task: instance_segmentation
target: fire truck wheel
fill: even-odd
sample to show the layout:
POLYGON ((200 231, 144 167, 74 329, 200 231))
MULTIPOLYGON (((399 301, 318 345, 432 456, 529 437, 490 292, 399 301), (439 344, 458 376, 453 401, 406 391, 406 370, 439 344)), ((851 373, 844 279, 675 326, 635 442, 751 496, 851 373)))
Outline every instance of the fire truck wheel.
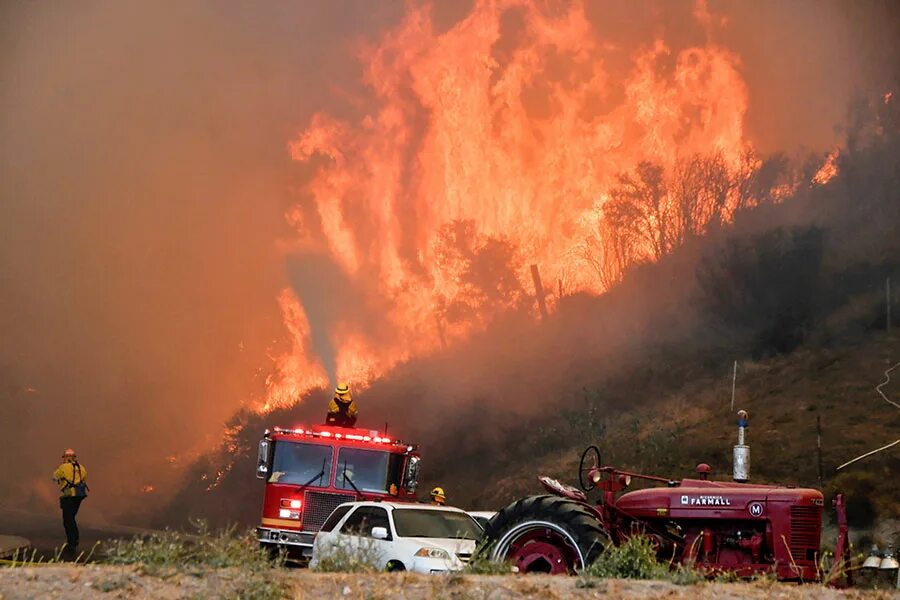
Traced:
POLYGON ((488 524, 480 552, 491 560, 511 563, 521 573, 531 573, 570 574, 592 563, 610 541, 596 516, 586 505, 557 496, 543 495, 523 498, 502 509, 488 524))

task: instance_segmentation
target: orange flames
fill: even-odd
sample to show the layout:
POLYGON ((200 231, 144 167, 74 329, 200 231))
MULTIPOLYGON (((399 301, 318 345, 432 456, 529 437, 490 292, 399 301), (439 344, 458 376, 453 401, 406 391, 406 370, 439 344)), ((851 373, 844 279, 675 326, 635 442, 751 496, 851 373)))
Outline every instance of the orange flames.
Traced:
MULTIPOLYGON (((320 111, 289 146, 293 159, 315 166, 302 199, 286 216, 298 236, 296 248, 328 255, 365 298, 380 298, 378 316, 388 334, 363 333, 351 320, 338 319, 328 334, 334 345, 337 375, 359 387, 409 357, 434 350, 486 324, 494 313, 526 301, 531 288, 528 264, 539 265, 551 306, 560 292, 601 291, 609 285, 586 262, 585 244, 603 237, 603 210, 620 173, 631 172, 647 160, 670 172, 691 156, 713 156, 731 172, 750 167, 744 133, 747 94, 737 55, 711 42, 675 51, 661 38, 629 50, 599 40, 580 1, 552 12, 529 0, 478 0, 468 15, 447 31, 436 31, 428 7, 411 7, 400 24, 360 51, 368 111, 357 118, 339 118, 320 111), (515 265, 515 277, 505 278, 502 265, 515 265)), ((264 409, 293 404, 304 391, 330 383, 322 359, 310 347, 310 324, 301 296, 287 288, 279 298, 292 347, 275 358, 264 409)), ((704 2, 693 13, 707 31, 725 19, 712 19, 704 2)))
POLYGON ((823 164, 812 178, 813 182, 819 185, 823 185, 825 184, 838 174, 838 166, 837 162, 840 152, 838 148, 836 148, 826 156, 825 162, 823 164))

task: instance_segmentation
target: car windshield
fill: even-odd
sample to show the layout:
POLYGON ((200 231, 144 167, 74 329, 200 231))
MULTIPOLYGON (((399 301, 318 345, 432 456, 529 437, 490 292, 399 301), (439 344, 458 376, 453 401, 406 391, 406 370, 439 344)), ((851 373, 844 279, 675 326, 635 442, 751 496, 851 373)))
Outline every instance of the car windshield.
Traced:
POLYGON ((392 483, 400 487, 404 456, 384 451, 353 448, 342 448, 339 452, 335 486, 339 488, 353 490, 355 485, 360 492, 387 492, 392 483))
POLYGON ((280 440, 275 442, 273 463, 269 482, 286 484, 305 485, 311 487, 327 487, 330 482, 333 446, 292 442, 280 440))
POLYGON ((476 540, 482 535, 482 531, 478 524, 466 513, 439 510, 395 508, 393 512, 394 522, 398 537, 452 538, 476 540))

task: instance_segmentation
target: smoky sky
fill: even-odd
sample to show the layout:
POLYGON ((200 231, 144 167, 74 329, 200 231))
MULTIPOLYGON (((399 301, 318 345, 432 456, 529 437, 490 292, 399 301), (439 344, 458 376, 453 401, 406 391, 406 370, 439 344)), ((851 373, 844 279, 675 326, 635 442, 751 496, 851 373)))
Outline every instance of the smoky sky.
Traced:
MULTIPOLYGON (((315 280, 342 282, 337 266, 285 255, 282 242, 292 239, 283 214, 303 197, 302 186, 314 166, 291 162, 287 146, 317 110, 351 118, 369 111, 355 54, 361 41, 371 42, 403 16, 404 3, 339 2, 251 3, 233 1, 137 2, 128 0, 71 4, 9 1, 0 6, 0 448, 7 466, 0 488, 0 502, 51 506, 53 491, 47 480, 63 447, 74 446, 92 471, 94 506, 114 509, 138 491, 150 473, 176 476, 192 452, 217 444, 222 423, 244 402, 262 394, 271 349, 285 342, 276 296, 285 285, 323 303, 329 298, 315 280)), ((748 137, 765 150, 825 149, 840 139, 838 125, 855 90, 896 69, 896 12, 885 2, 710 2, 710 10, 729 21, 710 35, 691 20, 691 2, 588 2, 588 13, 599 35, 627 51, 662 34, 675 48, 711 39, 738 54, 749 90, 748 137)), ((341 314, 324 312, 312 326, 326 332, 331 319, 365 323, 357 311, 371 311, 377 300, 340 303, 341 314)), ((468 11, 468 2, 444 2, 434 7, 436 29, 449 28, 468 11)), ((158 502, 149 493, 140 502, 158 502)))
POLYGON ((309 338, 312 349, 319 357, 332 384, 337 384, 337 370, 335 344, 334 332, 340 328, 350 328, 372 338, 387 339, 390 334, 389 329, 380 323, 376 316, 385 312, 376 296, 368 295, 363 287, 348 276, 337 262, 327 254, 308 252, 295 254, 287 257, 287 273, 290 286, 302 304, 310 327, 309 338), (373 315, 374 319, 366 319, 366 315, 373 315))

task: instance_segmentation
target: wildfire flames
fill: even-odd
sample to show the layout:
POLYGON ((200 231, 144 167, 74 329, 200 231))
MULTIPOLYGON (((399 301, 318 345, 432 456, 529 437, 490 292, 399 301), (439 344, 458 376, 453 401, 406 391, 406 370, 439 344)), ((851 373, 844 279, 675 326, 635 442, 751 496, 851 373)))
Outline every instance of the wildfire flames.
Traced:
POLYGON ((838 174, 838 167, 837 160, 840 153, 839 149, 836 149, 827 155, 825 161, 814 176, 813 178, 813 182, 820 185, 824 185, 838 174))
MULTIPOLYGON (((294 403, 302 393, 339 377, 359 386, 411 356, 432 351, 483 326, 500 311, 533 304, 530 265, 538 264, 550 304, 571 291, 600 292, 615 284, 628 264, 656 259, 716 220, 727 220, 738 206, 757 201, 751 179, 762 164, 744 138, 744 119, 748 101, 738 56, 711 41, 675 51, 661 37, 627 49, 601 40, 579 2, 553 12, 528 0, 481 0, 449 30, 437 31, 428 7, 410 7, 401 23, 358 51, 367 95, 356 103, 371 109, 359 118, 342 118, 320 111, 289 145, 292 159, 312 166, 314 173, 287 218, 297 235, 293 250, 302 255, 327 256, 382 322, 377 328, 360 326, 353 318, 336 318, 327 332, 335 356, 323 357, 310 342, 315 325, 302 293, 286 288, 279 298, 292 347, 277 356, 262 410, 294 403)), ((693 16, 712 41, 715 27, 728 26, 699 2, 693 16)))

